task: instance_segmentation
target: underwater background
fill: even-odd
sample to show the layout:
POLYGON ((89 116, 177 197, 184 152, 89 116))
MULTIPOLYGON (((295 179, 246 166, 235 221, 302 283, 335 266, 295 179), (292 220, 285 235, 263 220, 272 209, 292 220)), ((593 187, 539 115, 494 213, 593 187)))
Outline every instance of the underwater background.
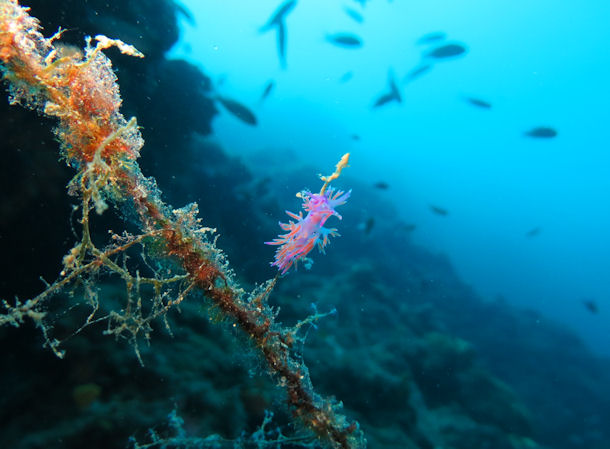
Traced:
MULTIPOLYGON (((269 301, 280 308, 282 321, 295 322, 318 310, 338 310, 309 330, 302 352, 316 389, 343 401, 346 414, 358 419, 371 448, 508 448, 610 448, 609 300, 610 236, 610 158, 607 140, 610 5, 601 1, 584 2, 349 0, 337 1, 153 0, 121 1, 25 1, 48 35, 63 27, 62 41, 82 47, 86 35, 106 34, 132 44, 147 56, 137 61, 110 50, 128 117, 137 116, 145 141, 140 164, 145 175, 154 177, 167 202, 177 207, 197 201, 204 225, 218 229, 219 241, 239 281, 248 287, 275 276, 274 247, 264 245, 282 232, 277 221, 287 222, 284 210, 298 212, 301 201, 294 195, 305 188, 315 191, 343 153, 350 152, 350 165, 333 185, 353 193, 328 224, 340 233, 321 256, 315 249, 309 270, 302 264, 280 279, 269 301)), ((64 361, 45 348, 37 328, 0 326, 3 352, 0 447, 131 447, 129 436, 145 442, 153 428, 163 435, 167 417, 174 409, 184 420, 184 439, 167 447, 202 447, 188 438, 216 434, 235 441, 244 432, 254 432, 270 409, 287 434, 296 431, 282 397, 238 332, 208 315, 201 305, 186 301, 179 312, 168 313, 172 334, 158 325, 149 344, 141 347, 143 367, 126 341, 103 336, 103 324, 66 339, 64 361)), ((3 148, 0 244, 3 252, 0 297, 7 300, 34 296, 60 273, 62 258, 75 241, 67 184, 73 174, 59 159, 53 122, 2 101, 3 148)), ((111 282, 98 283, 102 307, 115 307, 123 293, 111 282)), ((78 328, 82 315, 58 312, 55 327, 64 337, 78 328)), ((93 226, 99 235, 124 226, 121 214, 106 213, 93 226)))

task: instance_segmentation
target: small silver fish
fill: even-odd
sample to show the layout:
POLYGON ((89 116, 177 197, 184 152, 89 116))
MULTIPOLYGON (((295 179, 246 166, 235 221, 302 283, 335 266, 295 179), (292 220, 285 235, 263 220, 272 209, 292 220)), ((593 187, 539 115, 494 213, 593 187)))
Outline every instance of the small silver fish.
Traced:
POLYGON ((278 25, 283 22, 285 16, 296 6, 297 0, 287 0, 273 13, 265 25, 260 28, 260 32, 265 32, 273 27, 278 25))
POLYGON ((375 220, 374 217, 369 217, 365 222, 361 223, 357 226, 358 229, 363 231, 365 235, 369 235, 372 230, 373 229, 375 224, 375 220))
POLYGON ((266 99, 270 94, 274 88, 275 86, 275 82, 272 80, 270 80, 266 85, 264 89, 260 99, 262 101, 266 99))
POLYGON ((524 133, 525 136, 535 138, 553 138, 557 136, 558 132, 554 129, 550 127, 540 126, 541 127, 536 127, 524 133))
POLYGON ((363 43, 361 39, 357 36, 353 34, 345 33, 339 33, 335 34, 329 35, 328 34, 327 39, 332 44, 346 48, 357 48, 362 47, 363 43))
POLYGON ((442 32, 430 32, 420 37, 416 42, 419 45, 429 44, 431 43, 440 41, 446 39, 446 33, 442 32))
POLYGON ((431 205, 430 206, 430 210, 434 213, 441 216, 446 216, 449 214, 448 210, 445 209, 437 206, 431 205))
POLYGON ((587 310, 593 314, 598 314, 599 310, 597 304, 594 300, 590 299, 585 299, 582 301, 587 310))
POLYGON ((418 78, 432 69, 432 64, 425 64, 417 66, 406 74, 403 80, 406 83, 414 80, 418 78))
POLYGON ((389 184, 383 181, 379 181, 373 185, 374 187, 382 190, 386 190, 389 188, 389 184))
POLYGON ((414 231, 416 229, 416 225, 414 224, 404 224, 400 227, 405 231, 407 232, 411 232, 414 231))
POLYGON ((297 0, 287 0, 275 11, 265 25, 262 26, 259 31, 262 33, 267 31, 275 27, 277 30, 277 43, 279 60, 282 68, 286 68, 286 33, 285 16, 296 6, 297 0))
POLYGON ((526 233, 526 237, 530 237, 528 238, 534 237, 539 235, 541 231, 541 229, 540 227, 536 227, 534 228, 533 228, 526 233))
POLYGON ((364 19, 362 15, 357 11, 349 7, 345 6, 343 9, 348 16, 358 23, 363 23, 364 19))
POLYGON ((402 102, 402 98, 399 90, 395 82, 394 77, 391 70, 388 75, 388 83, 390 90, 386 93, 380 96, 374 103, 373 108, 379 107, 393 101, 400 103, 402 102))
POLYGON ((217 96, 216 98, 223 107, 230 113, 245 123, 253 126, 257 126, 257 119, 251 110, 242 104, 234 100, 225 97, 217 96))
POLYGON ((352 79, 353 77, 353 72, 349 71, 345 73, 339 78, 339 82, 344 83, 352 79))
POLYGON ((280 64, 282 68, 286 68, 286 28, 284 22, 279 22, 277 30, 277 37, 278 53, 280 64))
POLYGON ((492 104, 486 101, 477 98, 471 97, 465 97, 465 100, 470 104, 479 108, 484 109, 490 109, 492 108, 492 104))
POLYGON ((448 44, 435 48, 424 55, 427 57, 435 59, 443 59, 455 57, 462 55, 467 51, 466 47, 461 44, 453 43, 452 44, 448 44))

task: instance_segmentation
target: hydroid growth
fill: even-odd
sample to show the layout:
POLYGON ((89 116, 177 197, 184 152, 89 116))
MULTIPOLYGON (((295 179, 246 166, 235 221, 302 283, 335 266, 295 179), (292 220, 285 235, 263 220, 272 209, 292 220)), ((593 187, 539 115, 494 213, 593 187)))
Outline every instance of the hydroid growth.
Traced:
POLYGON ((269 281, 248 295, 235 282, 225 257, 216 246, 212 230, 201 225, 196 204, 174 210, 164 203, 153 179, 144 177, 136 161, 144 143, 134 118, 126 120, 120 112, 121 100, 112 64, 102 51, 112 46, 134 57, 143 57, 135 48, 120 41, 100 36, 87 40, 84 51, 67 51, 56 42, 61 38, 61 30, 50 38, 42 36, 37 20, 14 0, 0 0, 0 67, 13 104, 20 104, 57 120, 56 134, 61 146, 61 157, 77 171, 67 190, 80 202, 81 239, 64 258, 63 269, 58 279, 37 296, 10 304, 3 300, 4 311, 0 316, 0 324, 19 326, 27 319, 32 320, 42 329, 46 343, 59 356, 63 356, 61 341, 53 337, 53 329, 47 317, 47 303, 61 292, 78 290, 92 310, 82 327, 101 320, 108 323, 106 334, 128 338, 136 349, 140 338, 150 339, 152 320, 165 320, 166 314, 185 300, 205 297, 215 310, 241 330, 243 337, 251 342, 269 372, 285 390, 287 401, 297 419, 327 446, 344 449, 365 447, 365 441, 357 423, 346 419, 339 411, 340 404, 315 394, 306 368, 297 352, 300 326, 284 327, 276 321, 276 314, 266 301, 276 281, 269 281), (138 235, 112 233, 107 247, 99 248, 90 239, 89 225, 91 212, 102 213, 110 206, 131 210, 140 228, 138 235), (117 310, 102 314, 99 306, 103 299, 95 285, 105 276, 117 278, 125 284, 125 303, 117 310), (142 258, 152 256, 164 261, 163 268, 146 277, 125 263, 125 253, 135 247, 141 247, 142 258))

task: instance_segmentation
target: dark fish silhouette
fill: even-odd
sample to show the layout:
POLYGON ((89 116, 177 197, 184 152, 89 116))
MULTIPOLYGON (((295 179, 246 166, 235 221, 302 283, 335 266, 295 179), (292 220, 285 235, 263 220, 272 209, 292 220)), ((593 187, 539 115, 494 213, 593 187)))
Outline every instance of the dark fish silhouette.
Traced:
POLYGON ((286 67, 286 35, 285 16, 296 6, 297 0, 287 0, 275 11, 265 25, 260 28, 260 32, 265 32, 273 28, 277 28, 277 40, 278 54, 281 66, 284 68, 286 67))
POLYGON ((259 198, 267 194, 270 190, 269 186, 272 180, 270 176, 266 176, 254 182, 252 189, 252 193, 255 198, 259 198))
POLYGON ((360 141, 360 136, 357 134, 352 134, 351 137, 352 140, 356 141, 360 141))
POLYGON ((284 22, 279 22, 277 30, 277 38, 278 54, 280 62, 282 68, 286 68, 286 48, 285 44, 286 40, 286 28, 284 22))
POLYGON ((446 39, 446 33, 442 32, 430 32, 420 37, 416 42, 419 45, 428 44, 440 41, 446 39))
POLYGON ((386 93, 380 96, 374 103, 373 108, 379 107, 393 101, 400 103, 402 102, 402 98, 398 89, 395 82, 393 74, 390 72, 388 76, 388 83, 390 90, 386 93))
POLYGON ((225 74, 220 74, 215 82, 216 86, 220 86, 224 85, 227 79, 227 75, 225 74))
POLYGON ((486 101, 477 98, 471 97, 466 97, 465 100, 470 104, 479 108, 484 109, 490 109, 492 108, 492 104, 486 101))
POLYGON ((441 216, 446 216, 448 215, 448 211, 445 209, 438 207, 439 206, 430 205, 430 210, 434 213, 441 216))
POLYGON ((373 229, 375 224, 375 220, 374 217, 369 217, 366 221, 363 226, 363 230, 366 235, 369 235, 372 230, 373 229))
POLYGON ((225 97, 217 96, 217 99, 227 111, 242 121, 250 125, 255 126, 257 125, 257 119, 250 109, 238 102, 234 100, 225 97))
POLYGON ((376 183, 375 182, 374 187, 382 190, 386 190, 390 187, 389 186, 386 182, 382 181, 380 181, 376 183))
POLYGON ((364 19, 362 15, 360 13, 353 9, 349 7, 345 6, 344 9, 347 15, 355 21, 359 23, 363 23, 364 19))
POLYGON ((185 7, 181 5, 177 2, 176 3, 175 1, 174 6, 177 10, 177 12, 181 14, 183 18, 185 18, 190 25, 195 26, 196 26, 196 22, 193 16, 189 10, 185 7))
POLYGON ((525 234, 527 238, 528 237, 534 237, 539 235, 542 229, 539 227, 535 227, 530 230, 525 234))
POLYGON ((582 301, 587 310, 593 314, 598 314, 599 310, 596 302, 592 300, 586 299, 582 301))
POLYGON ((352 79, 353 77, 353 72, 349 71, 345 73, 339 78, 339 82, 344 83, 352 79))
POLYGON ((425 64, 417 66, 406 74, 403 80, 406 83, 418 78, 432 69, 432 64, 425 64))
POLYGON ((235 187, 234 191, 238 198, 249 202, 254 201, 263 197, 267 195, 271 190, 269 186, 272 180, 270 176, 267 176, 260 179, 255 179, 250 182, 246 184, 240 184, 235 187))
POLYGON ((525 136, 535 138, 553 138, 557 136, 558 132, 554 129, 550 127, 536 127, 524 133, 525 136))
POLYGON ((287 0, 279 7, 276 10, 271 16, 267 23, 260 28, 260 32, 264 32, 267 31, 283 22, 285 16, 296 6, 297 0, 287 0))
POLYGON ((414 224, 404 224, 400 227, 405 231, 407 232, 411 232, 414 231, 416 229, 416 225, 414 224))
POLYGON ((339 33, 335 34, 329 35, 328 34, 327 39, 332 44, 346 48, 357 48, 362 47, 363 43, 361 39, 357 36, 353 34, 345 33, 339 33))
POLYGON ((426 57, 437 59, 443 59, 456 57, 462 55, 466 53, 466 47, 460 44, 452 43, 454 44, 447 44, 436 48, 432 50, 425 54, 426 57))
POLYGON ((275 86, 275 82, 272 80, 270 80, 266 85, 264 89, 260 99, 262 101, 266 99, 270 94, 274 88, 275 86))
MULTIPOLYGON (((384 105, 390 102, 395 100, 397 98, 392 94, 394 93, 388 93, 381 95, 375 102, 372 108, 376 108, 384 105)), ((401 100, 396 100, 399 101, 401 100)))

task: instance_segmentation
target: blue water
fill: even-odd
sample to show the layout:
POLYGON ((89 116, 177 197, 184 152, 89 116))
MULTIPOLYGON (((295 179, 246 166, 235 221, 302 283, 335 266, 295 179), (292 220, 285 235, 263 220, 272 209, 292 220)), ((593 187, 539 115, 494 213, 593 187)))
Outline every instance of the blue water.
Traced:
MULTIPOLYGON (((287 34, 287 67, 283 69, 278 59, 275 30, 262 34, 258 30, 282 2, 275 0, 182 1, 192 13, 195 23, 183 22, 183 39, 172 52, 200 66, 211 76, 219 94, 238 100, 254 111, 260 124, 251 128, 223 110, 213 123, 215 137, 229 152, 258 163, 260 176, 285 164, 309 163, 326 173, 347 150, 353 154, 349 175, 372 185, 383 180, 390 188, 378 193, 395 203, 401 221, 417 224, 412 240, 434 251, 447 254, 461 277, 489 301, 501 296, 520 307, 532 308, 575 329, 594 350, 610 355, 610 147, 608 140, 610 57, 610 3, 605 1, 447 0, 371 0, 363 7, 354 1, 300 0, 285 19, 287 34), (433 69, 407 85, 401 82, 405 74, 422 62, 422 53, 441 44, 415 45, 420 36, 437 31, 447 32, 448 41, 463 43, 468 49, 467 55, 435 63, 433 69), (389 70, 395 75, 404 101, 372 109, 373 102, 386 91, 389 70), (349 32, 360 36, 365 44, 359 49, 340 48, 326 41, 327 34, 349 32), (529 139, 522 134, 535 126, 551 126, 560 133, 553 139, 529 139), (469 95, 492 103, 491 110, 477 108, 464 101, 469 95), (360 25, 344 12, 345 5, 361 13, 365 21, 360 25), (275 88, 263 103, 259 99, 268 80, 275 80, 275 88), (591 313, 583 304, 584 299, 596 302, 600 313, 591 313), (430 204, 448 210, 447 217, 431 213, 430 204), (525 233, 539 227, 539 234, 528 238, 525 233), (340 80, 349 71, 353 76, 348 82, 340 80)), ((371 203, 369 213, 375 215, 376 205, 371 203)))

